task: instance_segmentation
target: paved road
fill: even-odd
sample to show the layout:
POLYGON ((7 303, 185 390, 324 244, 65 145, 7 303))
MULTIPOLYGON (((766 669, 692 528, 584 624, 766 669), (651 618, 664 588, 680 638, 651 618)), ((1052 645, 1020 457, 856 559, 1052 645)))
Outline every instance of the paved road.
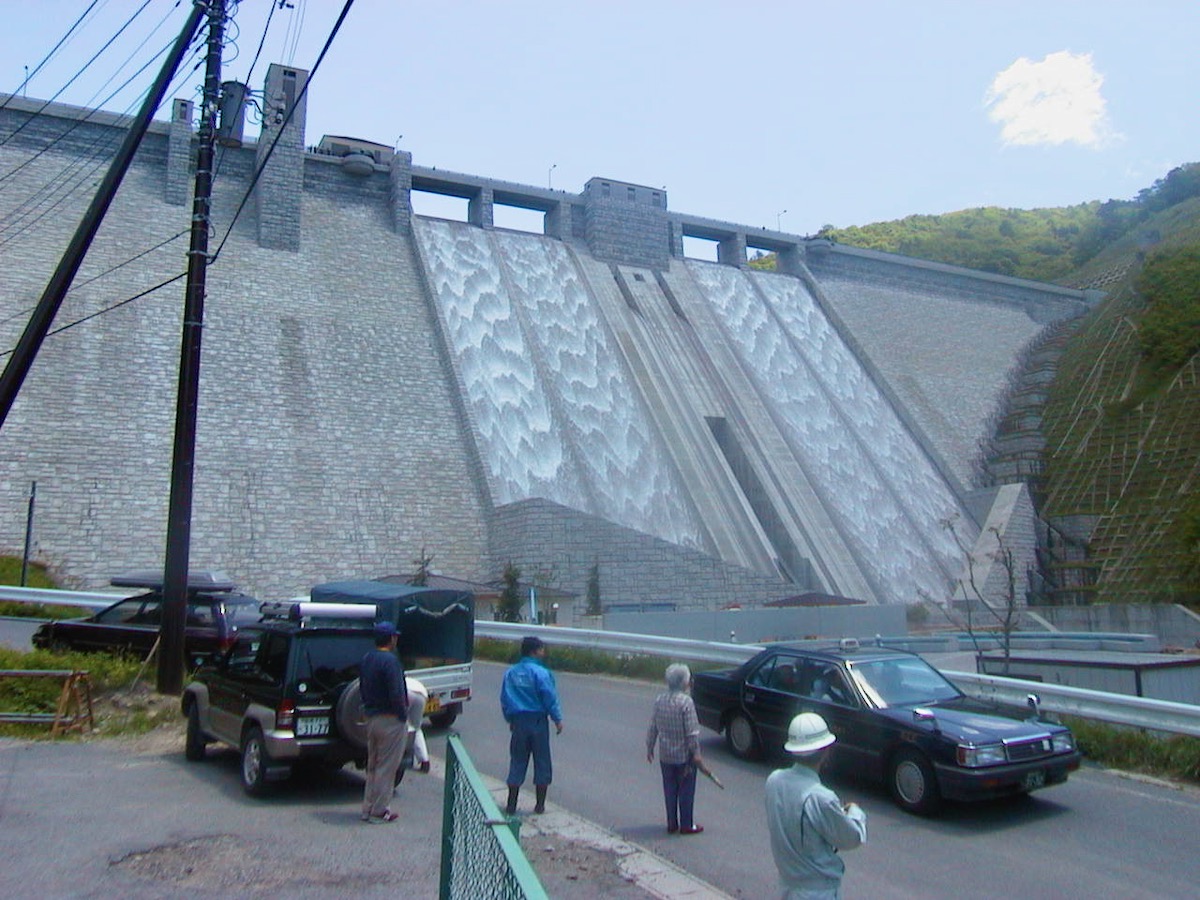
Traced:
MULTIPOLYGON (((114 744, 0 744, 0 836, 9 855, 0 871, 0 896, 224 897, 252 883, 297 897, 340 895, 434 896, 441 782, 434 778, 406 782, 403 829, 358 827, 355 811, 362 781, 348 772, 330 782, 307 783, 264 802, 242 796, 232 753, 207 764, 189 767, 178 753, 140 754, 114 744), (238 880, 206 885, 200 875, 225 871, 238 880)), ((1200 862, 1193 849, 1200 816, 1200 793, 1085 768, 1066 785, 1013 801, 954 807, 934 821, 897 812, 881 788, 853 780, 834 783, 839 792, 868 809, 871 831, 869 845, 847 856, 846 899, 998 897, 1049 898, 1150 898, 1196 896, 1200 862)), ((702 781, 697 818, 708 830, 695 838, 665 836, 657 770, 645 763, 642 740, 656 686, 618 679, 559 673, 568 728, 554 740, 556 774, 550 800, 659 855, 736 897, 770 897, 777 891, 762 819, 762 791, 769 764, 736 761, 713 734, 704 736, 704 753, 729 788, 723 792, 702 781)), ((502 666, 482 663, 477 666, 476 697, 456 726, 481 772, 502 779, 506 768, 506 732, 496 701, 502 666)), ((580 897, 578 881, 551 896, 580 897)))
MULTIPOLYGON (((1042 898, 1151 898, 1195 896, 1200 879, 1200 857, 1194 851, 1196 830, 1200 823, 1200 794, 1086 769, 1066 783, 1025 798, 951 808, 933 821, 905 814, 894 808, 882 788, 855 780, 834 783, 842 796, 859 802, 870 814, 869 845, 848 855, 844 898, 960 898, 964 896, 1042 898)), ((656 686, 612 678, 558 673, 567 729, 554 740, 555 780, 550 797, 586 818, 645 846, 733 896, 752 898, 773 896, 777 889, 763 818, 763 783, 771 768, 768 763, 748 763, 733 758, 715 735, 705 731, 702 751, 728 788, 723 792, 702 781, 698 789, 697 818, 707 831, 696 837, 666 836, 657 769, 644 762, 644 734, 656 686)), ((476 697, 456 726, 468 742, 478 768, 501 779, 506 771, 506 734, 497 703, 501 665, 478 665, 476 697)))
POLYGON ((288 896, 295 897, 436 897, 442 782, 433 778, 406 780, 402 824, 367 826, 357 819, 363 781, 348 771, 336 778, 307 781, 266 800, 251 800, 240 791, 235 754, 222 754, 203 764, 188 764, 177 747, 166 753, 158 746, 143 752, 124 742, 46 743, 0 741, 0 837, 6 858, 0 869, 0 896, 15 898, 191 898, 288 896))

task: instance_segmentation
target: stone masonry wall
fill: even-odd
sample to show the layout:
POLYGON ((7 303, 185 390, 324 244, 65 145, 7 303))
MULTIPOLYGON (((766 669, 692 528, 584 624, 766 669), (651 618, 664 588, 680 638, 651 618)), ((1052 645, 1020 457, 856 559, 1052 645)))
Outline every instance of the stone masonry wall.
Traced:
MULTIPOLYGON (((322 189, 297 196, 305 233, 293 251, 264 249, 250 204, 209 270, 197 439, 191 563, 195 567, 221 567, 249 591, 263 597, 293 596, 320 581, 407 572, 423 546, 440 570, 473 580, 491 577, 486 557, 486 499, 480 495, 447 376, 429 334, 434 332, 409 236, 393 232, 386 174, 380 174, 377 202, 364 190, 353 203, 339 202, 322 189)), ((37 481, 34 557, 51 565, 74 586, 95 588, 120 571, 162 565, 183 295, 182 279, 123 306, 118 303, 185 272, 190 205, 171 205, 165 196, 167 138, 162 129, 148 136, 54 324, 58 326, 102 313, 47 340, 0 435, 0 552, 21 553, 30 481, 37 481), (162 244, 130 266, 130 257, 162 244)), ((12 347, 92 194, 82 189, 24 233, 9 230, 0 265, 0 347, 12 347)), ((0 197, 0 221, 8 222, 76 161, 74 154, 49 151, 30 162, 0 197)), ((225 153, 215 192, 212 250, 222 243, 247 186, 253 148, 225 153)), ((0 146, 0 171, 29 161, 39 135, 0 146)), ((8 134, 15 117, 0 114, 0 134, 8 134)))
POLYGON ((576 594, 577 612, 585 606, 588 574, 593 565, 599 563, 602 604, 666 601, 677 603, 679 609, 713 609, 734 600, 751 605, 797 593, 795 587, 707 555, 539 498, 497 507, 492 524, 492 568, 499 573, 511 561, 523 570, 522 581, 532 581, 535 573, 552 569, 552 588, 576 594))

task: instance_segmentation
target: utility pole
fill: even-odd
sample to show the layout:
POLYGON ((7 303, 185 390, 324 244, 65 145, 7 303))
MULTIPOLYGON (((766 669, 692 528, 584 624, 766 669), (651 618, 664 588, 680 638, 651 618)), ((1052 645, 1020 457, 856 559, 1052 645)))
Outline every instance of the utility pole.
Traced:
MULTIPOLYGON (((176 420, 163 582, 163 611, 159 651, 157 689, 160 693, 177 695, 182 691, 185 662, 184 632, 186 619, 195 444, 201 351, 216 124, 219 109, 221 57, 227 0, 209 0, 206 72, 201 113, 184 312, 176 412, 176 420)), ((203 0, 195 0, 197 7, 204 5, 203 0)))

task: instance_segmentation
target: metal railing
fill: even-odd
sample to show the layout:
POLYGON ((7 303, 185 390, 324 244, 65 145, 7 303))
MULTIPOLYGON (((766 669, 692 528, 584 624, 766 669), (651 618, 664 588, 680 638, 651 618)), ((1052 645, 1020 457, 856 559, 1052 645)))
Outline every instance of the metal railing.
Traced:
MULTIPOLYGON (((1200 706, 974 673, 945 671, 945 675, 968 695, 984 699, 1023 704, 1028 693, 1037 693, 1046 711, 1122 725, 1200 737, 1200 706)), ((537 634, 551 643, 605 652, 649 655, 737 666, 763 648, 760 644, 731 644, 597 630, 477 620, 475 630, 477 636, 516 641, 528 634, 537 634)), ((102 607, 116 601, 119 595, 0 586, 0 599, 53 605, 102 607)), ((882 639, 887 646, 909 646, 919 639, 882 639)), ((1039 637, 1060 642, 1065 636, 1058 633, 1039 637)), ((1102 638, 1128 640, 1139 636, 1106 635, 1102 638)), ((1021 639, 1039 639, 1026 633, 1021 639)))
POLYGON ((520 846, 516 821, 503 816, 457 735, 447 735, 439 900, 510 898, 514 900, 548 900, 548 896, 520 846))
MULTIPOLYGON (((945 675, 968 696, 1022 705, 1030 693, 1037 693, 1044 711, 1170 733, 1200 736, 1200 706, 1138 697, 1005 677, 944 670, 945 675)), ((727 644, 592 630, 481 621, 476 622, 476 636, 518 641, 525 634, 535 634, 552 644, 621 653, 635 653, 681 659, 736 665, 763 649, 762 645, 727 644)), ((904 642, 885 640, 881 642, 890 645, 904 642)))
POLYGON ((56 589, 34 588, 3 585, 0 589, 0 601, 71 607, 79 607, 87 609, 102 609, 126 597, 132 596, 137 592, 89 592, 67 591, 56 589))

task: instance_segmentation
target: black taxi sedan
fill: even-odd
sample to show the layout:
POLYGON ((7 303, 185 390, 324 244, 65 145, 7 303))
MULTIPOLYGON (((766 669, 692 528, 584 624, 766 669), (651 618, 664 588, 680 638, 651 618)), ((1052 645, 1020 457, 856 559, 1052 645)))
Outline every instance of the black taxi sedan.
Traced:
POLYGON ((936 811, 942 800, 974 800, 1024 793, 1066 781, 1082 760, 1071 733, 1065 726, 1040 719, 1035 695, 1027 712, 969 698, 919 656, 901 650, 858 646, 857 641, 843 641, 838 647, 820 650, 793 644, 772 644, 736 669, 695 674, 692 692, 701 725, 724 734, 730 751, 745 759, 781 753, 791 718, 804 711, 822 715, 837 738, 831 762, 841 770, 882 778, 899 807, 924 815, 936 811))

